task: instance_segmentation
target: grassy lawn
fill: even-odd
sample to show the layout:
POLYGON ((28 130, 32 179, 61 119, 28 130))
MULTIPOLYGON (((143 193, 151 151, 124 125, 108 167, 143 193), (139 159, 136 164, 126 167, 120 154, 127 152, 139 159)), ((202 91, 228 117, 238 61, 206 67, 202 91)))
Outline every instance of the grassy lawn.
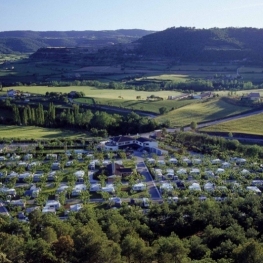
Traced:
POLYGON ((230 116, 236 114, 249 110, 251 108, 237 106, 227 103, 217 98, 218 99, 213 99, 206 102, 197 102, 180 108, 172 111, 165 115, 159 116, 156 119, 157 122, 163 122, 166 120, 170 120, 172 126, 178 126, 189 125, 192 121, 201 122, 206 121, 215 120, 219 118, 230 116))
POLYGON ((2 126, 1 124, 0 129, 0 138, 11 138, 32 139, 46 139, 59 138, 70 137, 74 138, 79 137, 85 137, 88 135, 84 133, 78 133, 73 131, 57 129, 51 129, 32 126, 2 126))
POLYGON ((247 117, 240 119, 226 122, 211 126, 200 129, 203 131, 212 131, 223 132, 242 133, 255 134, 259 135, 263 135, 263 114, 258 114, 253 116, 247 117))

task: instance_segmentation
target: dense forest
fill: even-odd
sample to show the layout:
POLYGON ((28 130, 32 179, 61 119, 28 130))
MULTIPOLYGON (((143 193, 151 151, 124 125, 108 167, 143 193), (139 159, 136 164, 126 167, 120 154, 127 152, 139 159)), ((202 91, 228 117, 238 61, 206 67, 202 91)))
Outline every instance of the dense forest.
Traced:
POLYGON ((199 29, 193 28, 181 27, 179 28, 169 28, 163 31, 144 36, 141 39, 137 40, 138 45, 138 53, 144 56, 163 56, 185 61, 214 61, 247 60, 255 62, 263 62, 263 29, 249 28, 223 28, 199 29))
POLYGON ((0 32, 0 53, 12 53, 16 52, 25 53, 31 53, 36 51, 40 48, 45 47, 75 47, 79 46, 84 47, 95 47, 103 45, 109 44, 109 42, 116 44, 121 43, 129 43, 136 40, 141 37, 148 34, 154 31, 149 31, 137 29, 126 30, 124 29, 119 30, 113 30, 93 31, 89 30, 85 31, 18 31, 8 31, 0 32))
POLYGON ((263 221, 262 200, 259 196, 251 194, 243 198, 235 198, 220 202, 212 200, 202 202, 193 196, 174 203, 153 204, 150 209, 144 210, 138 205, 129 206, 125 204, 119 209, 112 209, 106 204, 101 207, 85 206, 80 212, 70 214, 68 219, 63 221, 51 213, 42 214, 40 210, 36 210, 29 215, 29 222, 20 222, 14 218, 0 217, 0 262, 15 262, 19 263, 28 262, 40 262, 47 263, 51 262, 114 263, 153 263, 237 263, 262 263, 263 253, 262 235, 263 231, 262 225, 263 221))

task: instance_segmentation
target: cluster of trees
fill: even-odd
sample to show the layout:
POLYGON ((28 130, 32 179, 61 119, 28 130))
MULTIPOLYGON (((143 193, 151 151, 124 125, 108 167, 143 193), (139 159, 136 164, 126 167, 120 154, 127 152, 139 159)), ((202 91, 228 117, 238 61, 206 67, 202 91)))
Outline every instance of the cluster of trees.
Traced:
POLYGON ((19 107, 15 105, 10 106, 13 112, 11 122, 17 125, 32 125, 56 128, 71 128, 84 129, 92 132, 92 134, 106 137, 108 133, 112 135, 119 134, 125 134, 129 133, 132 134, 151 131, 160 127, 154 120, 144 117, 132 112, 125 116, 114 114, 110 114, 103 111, 97 111, 93 113, 91 110, 82 109, 77 105, 73 105, 72 109, 69 108, 62 110, 57 109, 51 101, 46 111, 41 103, 35 108, 28 105, 24 107, 19 107))
POLYGON ((1 262, 12 262, 16 263, 31 262, 41 262, 50 263, 54 262, 119 263, 127 262, 142 263, 156 262, 161 263, 245 263, 250 262, 261 263, 263 255, 262 235, 263 231, 262 225, 263 221, 262 202, 260 197, 252 195, 245 199, 239 198, 223 202, 209 201, 201 202, 194 198, 188 198, 169 205, 166 201, 162 204, 153 204, 147 213, 143 213, 139 206, 129 206, 125 204, 119 209, 109 209, 85 205, 81 211, 70 214, 67 220, 62 221, 54 214, 43 214, 38 210, 33 211, 29 216, 29 223, 19 222, 16 218, 11 219, 0 216, 0 256, 1 262))
MULTIPOLYGON (((170 145, 176 147, 184 147, 190 150, 193 150, 200 153, 213 155, 226 160, 228 155, 233 156, 231 155, 242 156, 246 156, 252 158, 256 160, 259 158, 263 158, 263 147, 256 145, 246 145, 239 143, 239 141, 233 139, 231 140, 220 137, 210 136, 205 134, 201 134, 188 132, 175 132, 177 133, 167 135, 165 140, 167 145, 170 145)), ((194 130, 197 124, 195 122, 191 122, 191 128, 194 130)))

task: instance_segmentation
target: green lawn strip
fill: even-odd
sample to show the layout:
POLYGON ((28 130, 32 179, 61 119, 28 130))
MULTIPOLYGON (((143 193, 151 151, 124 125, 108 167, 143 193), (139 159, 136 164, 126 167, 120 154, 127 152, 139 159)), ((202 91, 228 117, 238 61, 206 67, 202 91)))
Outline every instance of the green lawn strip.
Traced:
POLYGON ((61 138, 70 137, 74 138, 81 137, 87 137, 87 134, 68 130, 56 129, 52 129, 39 127, 31 126, 6 126, 0 125, 0 138, 10 138, 31 139, 42 139, 61 138))
POLYGON ((243 118, 236 120, 229 121, 215 125, 207 127, 201 129, 201 131, 205 131, 210 132, 208 131, 217 132, 226 132, 239 133, 243 133, 259 135, 263 135, 263 114, 259 114, 252 116, 243 118))
POLYGON ((230 104, 222 100, 217 98, 218 99, 214 99, 204 102, 197 102, 180 108, 172 111, 164 115, 156 117, 156 121, 160 123, 169 120, 172 127, 189 125, 193 121, 197 122, 197 123, 201 122, 214 120, 225 117, 241 113, 250 109, 250 108, 246 107, 242 107, 230 104))

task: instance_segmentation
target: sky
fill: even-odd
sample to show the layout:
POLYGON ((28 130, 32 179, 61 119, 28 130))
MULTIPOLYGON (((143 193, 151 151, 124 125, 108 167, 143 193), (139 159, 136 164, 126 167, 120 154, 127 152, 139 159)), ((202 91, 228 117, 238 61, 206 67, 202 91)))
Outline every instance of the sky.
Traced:
POLYGON ((0 0, 0 10, 1 16, 0 31, 21 30, 46 31, 93 30, 142 29, 159 31, 171 27, 178 27, 183 26, 200 28, 225 27, 252 27, 263 28, 263 0, 0 0))

